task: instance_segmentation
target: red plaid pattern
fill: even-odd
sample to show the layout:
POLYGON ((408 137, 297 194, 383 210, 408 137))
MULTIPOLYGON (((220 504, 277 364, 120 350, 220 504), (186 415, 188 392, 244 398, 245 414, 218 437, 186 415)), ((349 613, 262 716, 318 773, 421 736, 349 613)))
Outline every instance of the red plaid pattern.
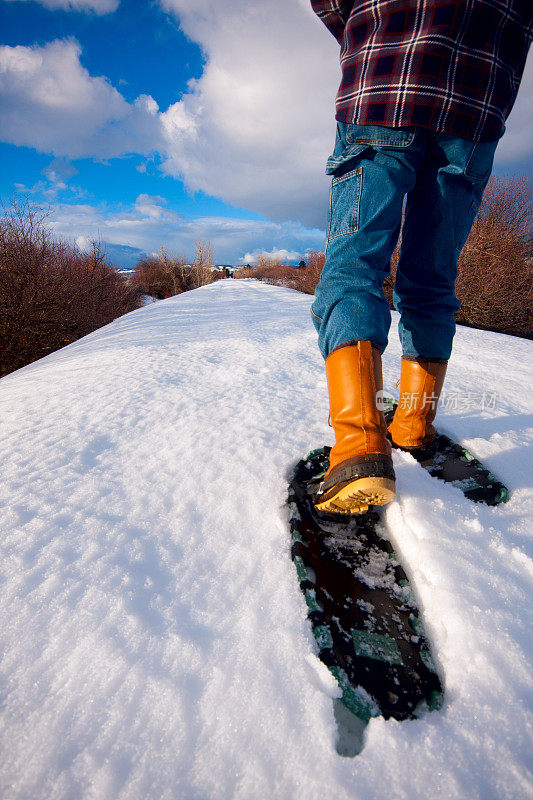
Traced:
POLYGON ((505 121, 514 103, 533 34, 533 0, 368 0, 361 2, 346 0, 311 0, 312 7, 341 45, 342 81, 337 95, 336 118, 347 123, 391 126, 417 126, 451 134, 473 141, 490 141, 501 137, 505 129, 505 121))

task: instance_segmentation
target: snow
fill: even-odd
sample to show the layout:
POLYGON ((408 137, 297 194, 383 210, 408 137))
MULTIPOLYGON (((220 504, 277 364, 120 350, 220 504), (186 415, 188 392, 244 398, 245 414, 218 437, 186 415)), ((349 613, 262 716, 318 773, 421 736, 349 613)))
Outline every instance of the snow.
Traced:
MULTIPOLYGON (((221 281, 132 312, 104 328, 0 381, 0 797, 4 800, 116 800, 208 800, 435 798, 479 800, 533 797, 531 592, 533 583, 531 460, 531 342, 460 327, 446 385, 469 402, 439 411, 439 429, 459 439, 511 488, 510 503, 494 509, 471 504, 459 490, 429 477, 408 454, 395 454, 399 498, 387 507, 384 522, 415 588, 446 689, 444 709, 412 722, 370 720, 359 756, 342 758, 336 751, 335 684, 318 658, 289 551, 286 481, 292 465, 308 450, 332 440, 323 367, 310 317, 308 296, 253 281, 221 281), (494 406, 478 411, 471 398, 497 390, 494 406)), ((396 316, 384 361, 385 387, 394 391, 399 362, 396 316)))

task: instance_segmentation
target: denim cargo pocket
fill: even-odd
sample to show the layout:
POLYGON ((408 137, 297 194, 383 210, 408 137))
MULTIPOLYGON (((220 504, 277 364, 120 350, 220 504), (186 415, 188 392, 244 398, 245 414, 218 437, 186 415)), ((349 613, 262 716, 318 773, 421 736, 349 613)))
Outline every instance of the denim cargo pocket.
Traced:
POLYGON ((476 142, 473 146, 467 161, 465 169, 465 175, 475 181, 483 182, 489 179, 492 169, 494 155, 498 140, 487 142, 476 142))
POLYGON ((359 226, 359 211, 362 183, 362 167, 359 167, 343 175, 332 179, 330 195, 329 220, 327 240, 356 231, 359 226))

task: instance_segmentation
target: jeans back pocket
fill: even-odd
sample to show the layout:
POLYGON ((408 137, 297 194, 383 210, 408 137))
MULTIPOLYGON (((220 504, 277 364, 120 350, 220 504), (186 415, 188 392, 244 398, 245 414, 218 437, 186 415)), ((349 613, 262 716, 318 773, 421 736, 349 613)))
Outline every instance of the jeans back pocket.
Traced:
POLYGON ((330 195, 329 218, 327 240, 356 231, 359 226, 359 211, 362 183, 362 166, 361 166, 343 175, 332 179, 330 195))

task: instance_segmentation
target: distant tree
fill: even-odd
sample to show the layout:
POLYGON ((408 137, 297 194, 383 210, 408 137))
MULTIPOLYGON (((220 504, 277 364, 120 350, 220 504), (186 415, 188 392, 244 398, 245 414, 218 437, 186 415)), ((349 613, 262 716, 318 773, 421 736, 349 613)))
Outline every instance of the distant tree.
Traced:
POLYGON ((222 277, 219 272, 213 269, 212 263, 213 259, 212 248, 209 242, 204 243, 199 240, 196 244, 196 256, 192 264, 185 254, 178 256, 170 254, 163 246, 158 255, 141 259, 136 266, 132 279, 132 284, 139 292, 153 296, 159 299, 170 297, 212 282, 222 277))
POLYGON ((281 257, 277 256, 271 256, 266 253, 261 253, 258 258, 256 268, 260 270, 268 269, 272 267, 278 267, 282 265, 282 261, 281 257))
POLYGON ((198 239, 195 244, 196 252, 194 263, 195 266, 200 269, 210 269, 213 264, 213 253, 211 243, 208 241, 204 242, 198 239))

